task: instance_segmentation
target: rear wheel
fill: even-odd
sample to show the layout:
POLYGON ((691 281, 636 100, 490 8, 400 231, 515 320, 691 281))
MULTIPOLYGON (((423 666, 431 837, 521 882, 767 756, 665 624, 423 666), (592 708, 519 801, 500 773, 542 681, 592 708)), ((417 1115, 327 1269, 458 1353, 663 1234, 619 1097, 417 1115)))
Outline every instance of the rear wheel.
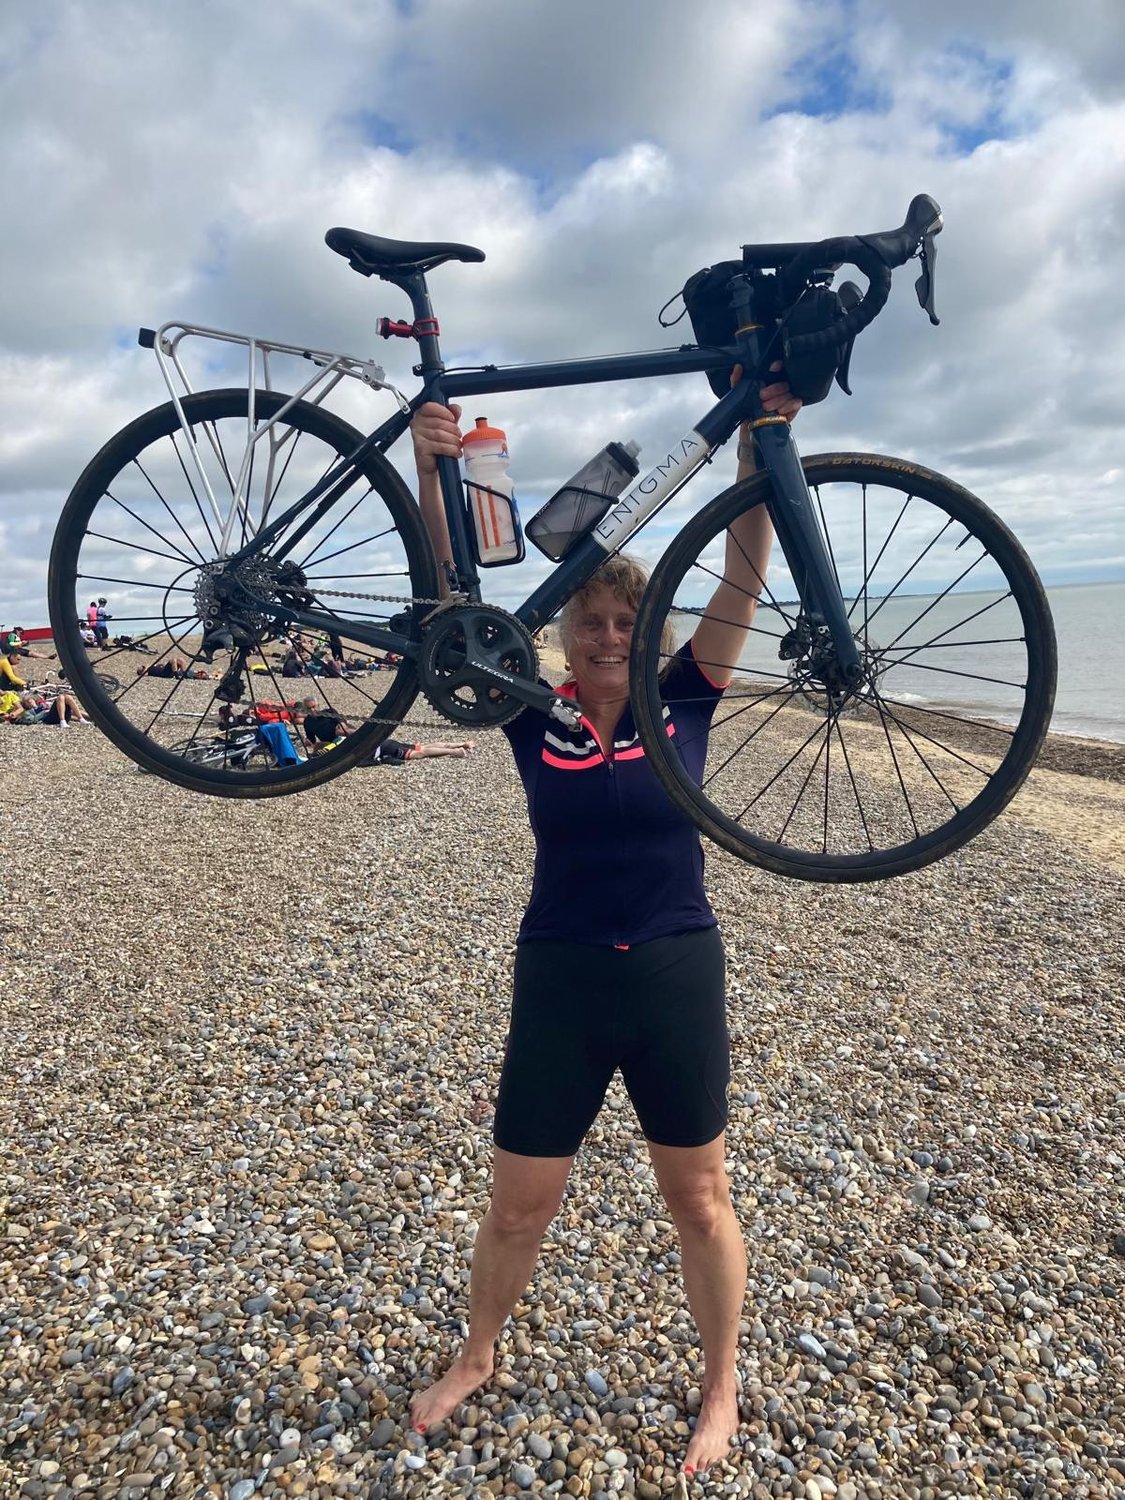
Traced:
MULTIPOLYGON (((248 448, 249 391, 221 389, 184 398, 185 431, 171 402, 147 412, 110 440, 80 476, 60 516, 51 557, 48 590, 54 638, 69 681, 108 738, 145 768, 191 789, 243 798, 282 794, 328 780, 367 756, 406 714, 418 691, 413 662, 389 659, 350 633, 359 622, 384 624, 410 610, 411 599, 437 597, 437 570, 417 505, 395 470, 377 453, 365 459, 356 482, 322 514, 308 509, 240 570, 239 640, 204 644, 209 624, 226 610, 223 560, 276 518, 363 440, 361 434, 331 411, 299 401, 278 417, 288 398, 274 391, 254 393, 256 442, 248 448), (284 725, 264 750, 239 762, 213 752, 213 742, 239 713, 284 725), (79 622, 91 600, 105 593, 116 627, 132 638, 131 646, 91 652, 82 644, 79 622), (254 598, 332 616, 324 631, 309 637, 253 609, 254 598), (306 713, 341 720, 347 730, 335 748, 316 754, 302 724, 306 713), (154 653, 137 663, 136 644, 154 653)), ((412 612, 399 633, 418 636, 412 612)))
POLYGON ((827 882, 867 881, 914 871, 964 845, 1003 810, 1034 764, 1051 719, 1056 677, 1055 638, 1046 598, 1032 564, 1010 531, 977 497, 942 476, 904 462, 870 455, 838 454, 808 458, 803 465, 863 663, 864 677, 852 690, 839 691, 779 554, 738 662, 699 664, 736 671, 713 717, 702 784, 693 782, 663 722, 659 675, 668 655, 660 636, 670 624, 678 646, 693 636, 722 574, 728 526, 767 496, 769 479, 760 474, 727 490, 693 518, 663 555, 642 601, 635 627, 631 691, 639 732, 654 770, 675 802, 714 840, 741 858, 788 877, 827 882))

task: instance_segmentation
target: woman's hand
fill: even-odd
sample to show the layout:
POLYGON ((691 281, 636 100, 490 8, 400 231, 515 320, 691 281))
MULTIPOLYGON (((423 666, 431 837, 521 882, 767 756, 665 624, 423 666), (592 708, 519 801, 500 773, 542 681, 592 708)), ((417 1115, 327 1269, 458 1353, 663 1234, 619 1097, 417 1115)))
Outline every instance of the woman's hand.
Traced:
MULTIPOLYGON (((779 414, 790 423, 804 405, 802 399, 793 395, 787 382, 779 381, 761 387, 760 397, 764 411, 768 414, 779 414)), ((738 384, 742 378, 744 368, 737 364, 732 371, 731 382, 732 387, 738 384)), ((783 370, 783 365, 779 360, 770 365, 771 372, 783 370)))
POLYGON ((448 407, 436 402, 428 402, 419 409, 410 423, 417 470, 420 477, 437 476, 437 457, 446 456, 457 458, 461 457, 461 436, 458 424, 462 409, 455 404, 448 407))
MULTIPOLYGON (((760 396, 764 410, 768 413, 781 415, 790 423, 804 405, 802 399, 793 395, 786 380, 761 387, 760 396)), ((783 370, 779 360, 770 366, 771 372, 783 370)))

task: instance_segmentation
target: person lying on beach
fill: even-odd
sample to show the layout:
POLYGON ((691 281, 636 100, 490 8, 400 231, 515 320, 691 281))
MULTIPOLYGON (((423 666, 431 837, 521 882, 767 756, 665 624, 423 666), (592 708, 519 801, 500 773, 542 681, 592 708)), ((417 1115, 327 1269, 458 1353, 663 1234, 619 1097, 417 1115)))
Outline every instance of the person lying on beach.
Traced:
POLYGON ((136 676, 147 676, 166 679, 201 680, 222 676, 219 672, 209 673, 203 668, 192 669, 183 658, 176 656, 170 662, 166 661, 155 663, 150 666, 141 665, 136 668, 136 676))
MULTIPOLYGON (((398 764, 419 759, 449 757, 464 758, 475 749, 475 741, 455 742, 407 743, 386 738, 362 764, 398 764)), ((308 697, 303 700, 298 721, 313 753, 317 753, 354 731, 354 726, 329 707, 320 705, 314 697, 308 697)))
POLYGON ((9 723, 23 725, 45 724, 66 727, 70 721, 89 726, 93 722, 86 716, 77 697, 70 693, 60 692, 52 700, 41 698, 35 693, 14 694, 10 693, 0 694, 0 703, 16 698, 16 705, 0 715, 9 723))
MULTIPOLYGON (((413 1396, 409 1419, 420 1433, 447 1422, 458 1406, 493 1378, 496 1338, 532 1276, 542 1236, 559 1208, 572 1163, 619 1067, 638 1116, 658 1183, 679 1233, 684 1283, 704 1351, 702 1402, 682 1470, 690 1476, 725 1457, 739 1425, 737 1351, 748 1274, 743 1234, 733 1208, 725 1162, 730 1056, 726 1019, 723 943, 704 886, 699 830, 668 799, 644 755, 628 699, 634 620, 649 575, 625 555, 609 558, 562 610, 559 627, 568 676, 560 689, 583 706, 580 727, 571 729, 528 709, 502 726, 526 792, 536 845, 531 896, 516 939, 511 1015, 493 1126, 492 1196, 473 1246, 467 1338, 447 1374, 413 1396)), ((702 776, 709 729, 753 620, 773 541, 770 519, 760 504, 731 523, 721 579, 692 637, 677 650, 672 638, 661 685, 669 726, 691 776, 702 776)), ((420 504, 440 565, 451 555, 437 470, 438 456, 460 457, 459 409, 430 402, 420 407, 412 422, 420 504)), ((778 380, 761 390, 763 408, 791 420, 802 403, 778 380)), ((751 432, 742 429, 738 478, 754 472, 751 432)))
POLYGON ((23 716, 24 710, 21 694, 9 688, 0 691, 0 722, 16 722, 23 716))

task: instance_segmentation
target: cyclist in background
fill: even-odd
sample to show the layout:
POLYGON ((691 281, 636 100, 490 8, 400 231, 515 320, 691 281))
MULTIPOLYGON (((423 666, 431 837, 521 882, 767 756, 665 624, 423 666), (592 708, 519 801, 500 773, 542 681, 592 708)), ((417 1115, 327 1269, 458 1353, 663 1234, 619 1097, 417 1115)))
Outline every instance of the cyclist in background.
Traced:
MULTIPOLYGON (((412 1400, 411 1421, 422 1432, 435 1427, 494 1373, 495 1339, 534 1271, 541 1237, 558 1210, 571 1165, 618 1066, 639 1117, 658 1182, 680 1234, 685 1285, 704 1351, 703 1403, 685 1456, 684 1473, 705 1470, 726 1455, 738 1425, 737 1337, 746 1289, 746 1255, 724 1165, 730 1047, 725 1021, 724 948, 703 885, 703 855, 698 830, 667 798, 645 758, 628 703, 633 621, 648 578, 640 564, 620 555, 607 561, 565 606, 559 624, 569 677, 559 689, 583 705, 582 725, 575 731, 528 709, 504 726, 525 791, 537 850, 531 894, 516 941, 512 1013, 494 1120, 493 1192, 473 1248, 468 1339, 446 1376, 412 1400)), ((709 723, 742 650, 768 563, 773 527, 760 505, 730 526, 722 581, 689 643, 662 642, 670 660, 661 686, 666 718, 692 776, 702 776, 709 723)), ((412 421, 421 506, 440 562, 450 552, 435 459, 460 454, 459 409, 428 402, 412 421)), ((780 381, 762 389, 763 407, 791 420, 802 403, 780 381)), ((746 430, 739 447, 740 479, 753 472, 753 450, 746 430)))

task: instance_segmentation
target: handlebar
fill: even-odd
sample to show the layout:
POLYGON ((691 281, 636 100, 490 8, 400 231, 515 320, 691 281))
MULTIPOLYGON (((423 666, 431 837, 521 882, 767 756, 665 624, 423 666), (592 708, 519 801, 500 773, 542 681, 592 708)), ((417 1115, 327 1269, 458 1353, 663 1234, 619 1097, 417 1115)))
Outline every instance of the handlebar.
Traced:
POLYGON ((923 194, 911 200, 904 223, 897 229, 867 235, 840 237, 812 243, 743 245, 743 263, 751 267, 776 270, 779 293, 783 301, 795 300, 811 277, 831 275, 843 264, 853 265, 869 279, 866 293, 848 309, 843 317, 824 329, 790 338, 791 352, 806 352, 851 339, 873 321, 885 304, 890 291, 892 270, 919 254, 923 270, 916 283, 917 299, 935 326, 939 321, 934 311, 935 238, 943 224, 941 209, 934 199, 923 194))

